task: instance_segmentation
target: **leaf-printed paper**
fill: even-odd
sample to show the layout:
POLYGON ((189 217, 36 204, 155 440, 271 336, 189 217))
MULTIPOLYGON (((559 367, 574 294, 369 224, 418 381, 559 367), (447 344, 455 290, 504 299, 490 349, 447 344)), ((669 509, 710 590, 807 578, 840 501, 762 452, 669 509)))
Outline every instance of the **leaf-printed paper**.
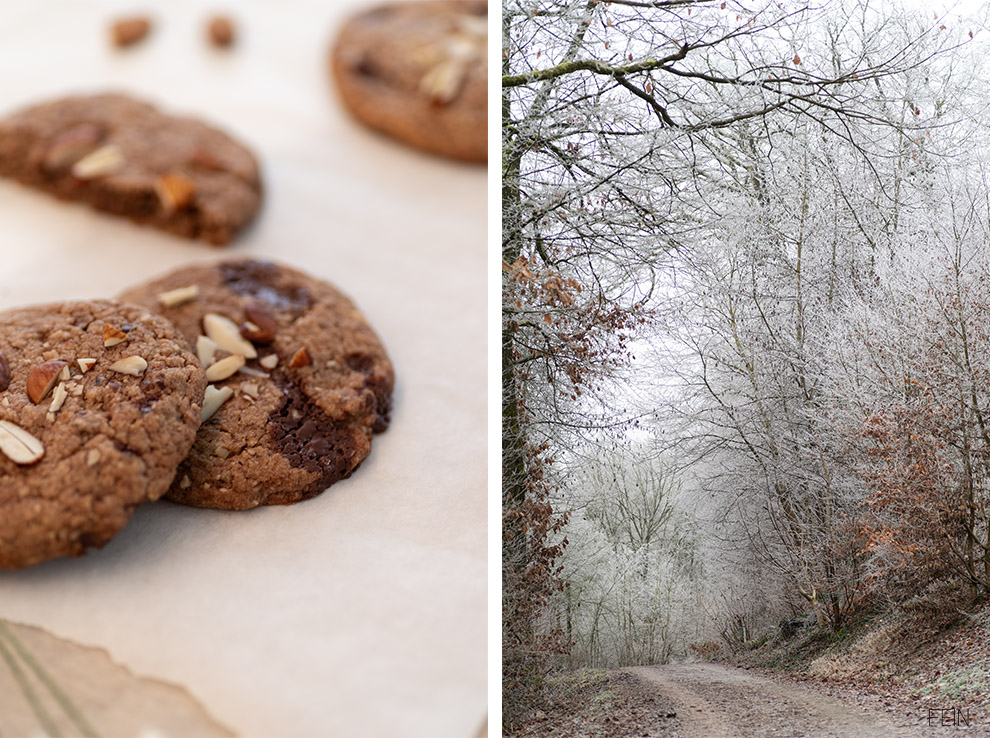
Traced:
POLYGON ((80 645, 57 638, 41 629, 0 620, 0 736, 48 736, 52 738, 130 736, 138 738, 163 738, 185 736, 233 736, 231 732, 218 723, 181 687, 154 679, 138 677, 114 662, 104 650, 80 645))

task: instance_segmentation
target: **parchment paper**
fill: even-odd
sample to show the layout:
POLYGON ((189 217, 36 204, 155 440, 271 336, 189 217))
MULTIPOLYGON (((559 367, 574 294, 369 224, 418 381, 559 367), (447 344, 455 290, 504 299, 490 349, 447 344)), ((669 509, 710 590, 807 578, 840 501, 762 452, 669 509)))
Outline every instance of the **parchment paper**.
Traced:
POLYGON ((131 283, 187 263, 236 254, 275 258, 331 280, 356 300, 391 352, 398 379, 393 423, 356 474, 317 498, 299 505, 233 513, 192 509, 164 502, 144 506, 111 545, 80 559, 61 559, 24 571, 0 574, 0 617, 39 626, 83 644, 99 646, 136 673, 184 685, 217 720, 244 736, 471 736, 483 721, 486 701, 485 306, 486 170, 421 155, 364 130, 341 110, 326 74, 326 47, 344 15, 359 6, 338 0, 233 2, 227 9, 239 26, 238 44, 226 53, 204 43, 205 18, 217 6, 185 0, 156 4, 154 32, 145 42, 124 52, 110 48, 106 30, 114 14, 143 9, 129 3, 37 0, 0 3, 0 114, 35 100, 84 91, 124 90, 174 112, 195 114, 224 127, 254 147, 262 162, 267 199, 257 224, 226 250, 193 244, 41 195, 6 181, 0 182, 0 308, 61 299, 112 296, 131 283))

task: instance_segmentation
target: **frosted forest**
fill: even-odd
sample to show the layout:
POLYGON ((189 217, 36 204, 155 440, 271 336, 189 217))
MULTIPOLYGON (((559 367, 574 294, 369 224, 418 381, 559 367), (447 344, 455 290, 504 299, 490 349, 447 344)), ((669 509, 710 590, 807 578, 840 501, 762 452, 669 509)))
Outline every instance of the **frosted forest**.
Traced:
POLYGON ((505 0, 502 24, 502 170, 503 715, 507 725, 538 696, 542 677, 556 668, 660 663, 697 658, 709 649, 736 647, 792 619, 837 632, 857 611, 967 606, 990 595, 990 90, 986 82, 990 33, 984 8, 844 0, 821 4, 704 0, 505 0))

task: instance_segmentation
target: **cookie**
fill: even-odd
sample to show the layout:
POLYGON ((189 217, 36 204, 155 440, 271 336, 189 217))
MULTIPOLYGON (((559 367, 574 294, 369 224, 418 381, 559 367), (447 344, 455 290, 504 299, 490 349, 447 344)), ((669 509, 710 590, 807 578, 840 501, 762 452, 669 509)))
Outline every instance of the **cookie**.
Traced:
POLYGON ((294 503, 318 494, 335 482, 349 476, 370 453, 372 435, 387 429, 394 379, 393 369, 381 342, 352 302, 331 285, 284 266, 252 260, 238 260, 185 268, 123 293, 122 299, 154 309, 173 323, 196 349, 207 372, 206 418, 189 456, 181 465, 167 497, 184 504, 225 509, 246 509, 261 505, 294 503))
POLYGON ((487 162, 487 0, 428 0, 384 5, 354 16, 341 30, 330 53, 330 67, 341 98, 347 108, 363 123, 417 148, 445 156, 473 162, 487 162))
POLYGON ((260 205, 262 192, 256 159, 248 149, 224 133, 197 120, 167 115, 144 103, 119 94, 105 94, 86 97, 70 97, 33 106, 0 119, 0 174, 65 199, 87 203, 95 208, 190 239, 201 239, 218 246, 226 243, 254 217, 260 205))
POLYGON ((127 523, 137 505, 161 497, 169 487, 177 467, 192 445, 200 422, 206 381, 204 371, 186 342, 171 324, 141 307, 108 301, 56 303, 0 313, 0 568, 17 569, 60 556, 82 555, 88 547, 102 547, 127 523))

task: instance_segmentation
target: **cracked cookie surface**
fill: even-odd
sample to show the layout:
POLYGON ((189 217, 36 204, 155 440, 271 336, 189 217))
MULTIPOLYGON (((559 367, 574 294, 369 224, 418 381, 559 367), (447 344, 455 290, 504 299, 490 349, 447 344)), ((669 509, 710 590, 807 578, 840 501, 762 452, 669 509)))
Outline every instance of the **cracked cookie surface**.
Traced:
POLYGON ((170 320, 196 348, 212 382, 207 391, 208 414, 189 456, 181 465, 167 498, 189 505, 227 509, 245 509, 268 504, 289 504, 317 495, 338 480, 350 476, 370 452, 372 436, 387 429, 395 372, 379 339, 352 302, 332 285, 282 265, 252 260, 234 260, 212 265, 187 267, 123 293, 122 299, 147 306, 170 320))
POLYGON ((0 119, 0 174, 64 199, 83 202, 98 209, 190 239, 201 239, 218 246, 226 243, 254 217, 261 203, 262 189, 256 159, 248 149, 223 132, 196 119, 169 115, 149 105, 119 93, 64 98, 32 106, 0 119))
POLYGON ((17 569, 59 556, 82 555, 88 547, 102 547, 127 523, 137 505, 161 497, 169 487, 177 466, 191 447, 199 424, 206 380, 203 370, 182 336, 171 324, 142 307, 109 300, 52 304, 0 312, 0 568, 17 569))

